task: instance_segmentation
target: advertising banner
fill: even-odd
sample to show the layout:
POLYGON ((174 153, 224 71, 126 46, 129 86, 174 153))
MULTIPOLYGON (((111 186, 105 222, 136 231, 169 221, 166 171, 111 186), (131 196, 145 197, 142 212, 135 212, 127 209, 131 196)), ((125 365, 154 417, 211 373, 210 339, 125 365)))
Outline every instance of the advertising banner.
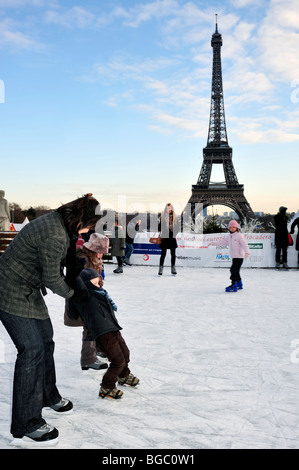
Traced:
MULTIPOLYGON (((203 267, 230 267, 232 262, 228 247, 220 243, 225 234, 203 234, 179 233, 177 237, 176 266, 203 267), (210 243, 216 243, 216 245, 209 246, 210 243)), ((244 233, 243 235, 249 246, 250 252, 250 257, 244 260, 242 268, 271 268, 275 267, 275 256, 274 233, 244 233)), ((134 241, 134 251, 131 257, 132 264, 158 266, 161 252, 159 245, 149 243, 149 239, 155 233, 145 232, 138 232, 134 241)), ((288 263, 289 267, 297 267, 297 259, 298 253, 294 248, 297 234, 293 235, 294 245, 288 248, 288 263)), ((170 266, 170 254, 168 249, 164 265, 170 266)))

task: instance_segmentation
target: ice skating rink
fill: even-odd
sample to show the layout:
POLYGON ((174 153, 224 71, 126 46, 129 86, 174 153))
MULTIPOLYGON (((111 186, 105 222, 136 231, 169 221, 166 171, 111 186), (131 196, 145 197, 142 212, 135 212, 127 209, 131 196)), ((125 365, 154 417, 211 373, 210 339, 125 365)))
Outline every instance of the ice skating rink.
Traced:
MULTIPOLYGON (((228 294, 223 290, 229 283, 229 270, 225 268, 177 268, 178 276, 172 276, 169 268, 165 267, 163 276, 157 276, 157 267, 139 266, 124 267, 124 274, 113 274, 114 264, 105 264, 105 287, 118 307, 117 317, 123 329, 122 333, 131 351, 131 371, 141 379, 138 389, 122 388, 125 396, 119 401, 98 399, 98 391, 103 371, 81 371, 80 358, 82 328, 68 328, 63 324, 64 300, 51 292, 45 297, 55 330, 57 384, 61 394, 74 402, 74 413, 67 416, 59 416, 49 409, 44 409, 45 420, 59 429, 60 437, 57 449, 299 449, 299 443, 299 322, 298 301, 299 270, 279 271, 271 269, 241 269, 244 290, 228 294)), ((2 324, 0 324, 0 449, 9 448, 13 372, 16 351, 2 324)))

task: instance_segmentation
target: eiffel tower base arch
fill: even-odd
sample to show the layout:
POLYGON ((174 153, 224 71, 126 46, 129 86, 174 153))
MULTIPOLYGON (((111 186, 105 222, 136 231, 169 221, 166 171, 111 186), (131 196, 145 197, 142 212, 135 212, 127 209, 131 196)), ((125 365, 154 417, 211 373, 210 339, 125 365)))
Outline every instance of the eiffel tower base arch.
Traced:
MULTIPOLYGON (((239 218, 242 226, 246 218, 248 222, 249 220, 255 217, 253 212, 245 196, 244 197, 243 185, 239 185, 239 188, 231 189, 205 189, 199 188, 196 184, 192 188, 192 194, 188 202, 189 208, 189 212, 193 220, 194 220, 198 213, 198 207, 202 210, 210 206, 221 205, 226 206, 235 211, 239 218)), ((186 211, 186 207, 184 211, 186 211)))

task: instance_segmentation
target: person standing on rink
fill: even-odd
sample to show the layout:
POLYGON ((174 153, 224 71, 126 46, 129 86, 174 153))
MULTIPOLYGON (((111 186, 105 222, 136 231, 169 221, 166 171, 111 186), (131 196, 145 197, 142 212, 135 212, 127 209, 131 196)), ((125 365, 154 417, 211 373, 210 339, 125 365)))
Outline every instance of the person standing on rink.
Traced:
POLYGON ((116 218, 114 225, 112 229, 112 234, 110 242, 111 242, 111 257, 115 256, 116 257, 118 266, 117 267, 113 272, 116 274, 123 273, 123 260, 125 253, 125 246, 126 242, 125 241, 126 237, 125 236, 125 232, 124 228, 120 225, 119 226, 118 221, 116 218))
POLYGON ((244 260, 244 258, 248 258, 250 254, 248 245, 243 235, 240 231, 239 225, 236 220, 231 220, 228 226, 229 234, 219 239, 215 242, 212 242, 207 245, 229 245, 230 255, 232 259, 232 264, 230 269, 230 273, 231 285, 225 288, 226 292, 236 292, 240 289, 243 289, 243 283, 240 274, 240 270, 244 260))
POLYGON ((176 236, 179 231, 179 225, 177 216, 171 203, 167 203, 161 216, 161 217, 158 229, 159 230, 162 241, 160 245, 161 251, 158 274, 161 275, 163 274, 164 261, 166 256, 167 249, 171 250, 170 251, 171 259, 171 273, 175 275, 178 274, 175 267, 176 257, 176 251, 177 245, 176 236))
POLYGON ((141 219, 139 219, 135 224, 134 220, 132 220, 127 224, 126 231, 125 252, 125 256, 123 260, 123 264, 126 265, 131 266, 131 263, 130 258, 134 251, 134 244, 133 246, 135 236, 137 232, 138 232, 140 227, 141 219))
POLYGON ((278 213, 274 216, 275 232, 275 237, 276 255, 275 253, 276 268, 280 268, 282 262, 284 269, 288 269, 287 258, 287 250, 289 245, 288 230, 287 225, 289 220, 286 214, 287 208, 283 206, 281 206, 278 213))
POLYGON ((297 267, 299 270, 299 217, 297 217, 293 222, 291 226, 290 234, 294 234, 295 228, 297 225, 298 232, 297 232, 295 248, 298 253, 297 258, 297 267))
POLYGON ((62 397, 57 389, 54 356, 53 328, 43 296, 47 294, 46 287, 63 298, 74 298, 79 302, 86 296, 84 286, 76 278, 75 272, 76 258, 76 242, 79 235, 92 229, 101 216, 95 214, 100 204, 90 193, 82 197, 61 206, 53 212, 43 215, 27 224, 13 240, 0 258, 0 319, 18 350, 14 375, 12 413, 11 432, 14 438, 12 445, 23 446, 55 445, 58 441, 58 430, 46 423, 42 416, 42 407, 48 407, 60 414, 72 411, 73 406, 71 401, 62 397), (66 276, 62 271, 66 266, 66 276))

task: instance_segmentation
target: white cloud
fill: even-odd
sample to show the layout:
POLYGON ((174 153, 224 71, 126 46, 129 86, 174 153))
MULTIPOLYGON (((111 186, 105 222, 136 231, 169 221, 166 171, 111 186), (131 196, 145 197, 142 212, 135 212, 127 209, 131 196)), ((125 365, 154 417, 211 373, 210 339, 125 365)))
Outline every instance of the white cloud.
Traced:
POLYGON ((272 0, 270 6, 267 10, 267 15, 260 27, 258 41, 260 44, 260 62, 269 72, 274 80, 281 80, 286 82, 298 78, 299 72, 299 57, 298 52, 299 34, 298 30, 299 18, 298 4, 297 0, 289 0, 286 5, 285 0, 272 0))
POLYGON ((267 143, 290 143, 299 142, 299 111, 297 112, 286 114, 282 117, 273 115, 272 117, 268 115, 261 118, 234 118, 232 121, 231 135, 232 133, 237 139, 246 144, 267 143))
POLYGON ((58 0, 0 0, 0 8, 22 8, 30 6, 35 7, 49 7, 53 8, 58 6, 57 5, 58 0))
POLYGON ((242 21, 237 24, 235 29, 234 32, 234 36, 237 41, 243 43, 248 41, 251 37, 253 31, 255 27, 255 24, 250 23, 243 21, 242 21))
MULTIPOLYGON (((156 0, 145 3, 136 3, 129 7, 120 6, 107 13, 105 19, 121 21, 123 26, 136 29, 153 20, 155 29, 154 42, 167 49, 168 56, 157 58, 153 56, 141 61, 126 57, 115 57, 106 63, 95 64, 93 79, 101 76, 101 80, 123 82, 123 90, 114 93, 112 84, 111 95, 105 102, 116 108, 124 99, 132 106, 135 99, 139 109, 151 103, 150 117, 153 122, 152 128, 164 133, 169 129, 180 129, 195 135, 201 135, 200 127, 206 132, 209 116, 212 55, 210 39, 214 31, 214 12, 210 6, 200 7, 193 1, 180 2, 173 0, 156 0), (205 117, 205 126, 199 124, 199 114, 205 117), (191 70, 190 59, 198 66, 195 70, 191 70), (183 50, 188 57, 179 54, 183 50)), ((244 105, 249 109, 257 105, 256 113, 264 114, 269 106, 279 114, 281 109, 280 90, 276 89, 281 80, 285 81, 299 79, 299 55, 297 54, 299 14, 296 4, 297 0, 290 0, 286 9, 285 0, 271 0, 267 9, 260 2, 247 0, 235 0, 231 3, 236 8, 243 8, 246 14, 241 16, 224 4, 218 12, 218 28, 223 37, 222 59, 225 105, 229 121, 233 122, 236 114, 240 114, 244 105)), ((247 124, 252 142, 267 142, 271 140, 281 142, 297 140, 294 129, 285 130, 281 122, 264 125, 252 118, 247 124), (275 130, 270 129, 271 124, 275 130)), ((81 27, 91 24, 96 19, 83 11, 73 8, 62 16, 53 14, 52 19, 66 26, 72 24, 79 26, 77 19, 82 14, 81 27)), ((240 138, 244 138, 248 133, 243 134, 240 127, 240 138)))
POLYGON ((163 123, 167 125, 168 127, 183 130, 190 132, 193 136, 202 137, 206 136, 206 121, 205 124, 205 132, 203 135, 203 129, 200 125, 199 121, 190 119, 188 119, 161 112, 162 113, 155 113, 155 117, 158 121, 163 123))
POLYGON ((237 92, 239 96, 245 96, 243 97, 251 96, 251 101, 256 101, 261 102, 267 99, 267 92, 274 90, 274 85, 264 73, 246 70, 239 70, 233 74, 233 79, 225 81, 225 89, 230 92, 237 92))
POLYGON ((147 59, 137 62, 123 56, 116 56, 106 63, 97 63, 93 65, 93 71, 90 76, 90 79, 96 80, 100 78, 105 80, 109 79, 111 80, 124 81, 130 79, 136 81, 142 81, 146 82, 155 80, 151 77, 155 72, 163 70, 178 63, 178 60, 165 57, 159 57, 151 59, 147 59))
POLYGON ((152 2, 136 4, 132 7, 127 9, 123 7, 114 8, 110 16, 121 20, 126 27, 137 28, 150 21, 155 20, 156 22, 154 26, 158 27, 160 32, 163 36, 163 42, 161 41, 160 45, 166 48, 175 44, 192 44, 200 42, 207 36, 209 29, 208 24, 213 25, 214 17, 214 13, 206 12, 205 9, 199 7, 192 1, 183 3, 175 0, 156 0, 152 2))
POLYGON ((175 0, 157 0, 150 3, 142 4, 138 4, 132 7, 127 10, 122 7, 115 8, 112 13, 112 16, 117 17, 123 20, 125 25, 136 28, 140 26, 140 25, 153 19, 159 19, 164 17, 170 15, 179 8, 179 3, 175 0))
POLYGON ((230 0, 230 3, 236 8, 244 8, 259 5, 260 7, 261 3, 261 0, 230 0))
POLYGON ((61 26, 68 28, 75 27, 81 28, 85 28, 95 23, 95 16, 83 7, 75 6, 70 9, 64 12, 58 10, 54 11, 55 10, 50 10, 46 12, 45 19, 47 23, 54 23, 61 26))
POLYGON ((18 24, 8 19, 0 22, 0 41, 1 47, 8 47, 15 50, 18 49, 39 51, 43 49, 44 45, 36 41, 29 36, 24 33, 18 30, 18 24))

